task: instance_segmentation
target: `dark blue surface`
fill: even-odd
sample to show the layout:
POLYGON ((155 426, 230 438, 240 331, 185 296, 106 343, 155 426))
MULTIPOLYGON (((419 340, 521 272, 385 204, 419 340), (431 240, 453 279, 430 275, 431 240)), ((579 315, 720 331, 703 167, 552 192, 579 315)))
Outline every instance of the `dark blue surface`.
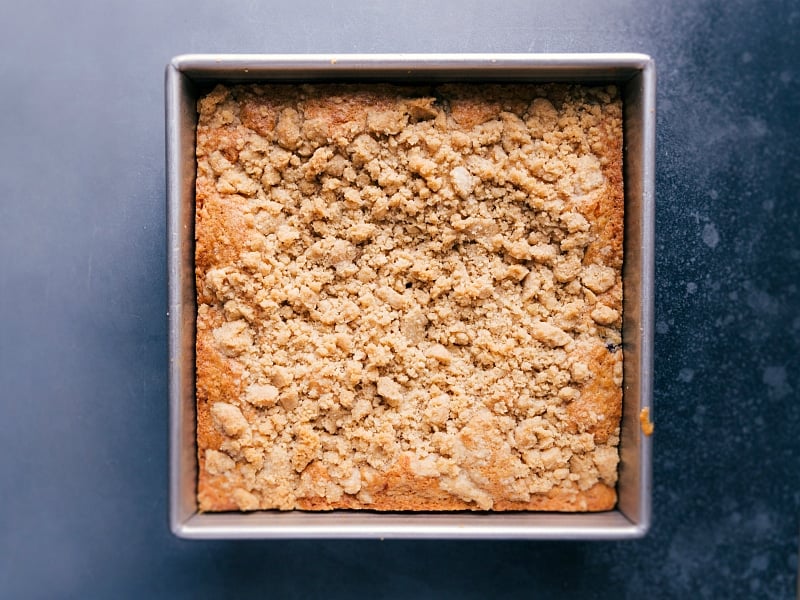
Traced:
POLYGON ((645 6, 622 0, 584 0, 567 4, 518 1, 498 5, 474 0, 428 6, 420 1, 271 3, 195 2, 7 2, 0 4, 0 584, 1 597, 34 598, 274 596, 280 598, 331 597, 579 597, 789 598, 795 596, 800 502, 800 154, 798 147, 800 108, 800 3, 678 0, 645 6), (171 536, 167 523, 166 279, 162 68, 173 54, 199 52, 643 51, 655 57, 658 70, 657 256, 654 527, 646 540, 621 543, 421 542, 185 542, 171 536))

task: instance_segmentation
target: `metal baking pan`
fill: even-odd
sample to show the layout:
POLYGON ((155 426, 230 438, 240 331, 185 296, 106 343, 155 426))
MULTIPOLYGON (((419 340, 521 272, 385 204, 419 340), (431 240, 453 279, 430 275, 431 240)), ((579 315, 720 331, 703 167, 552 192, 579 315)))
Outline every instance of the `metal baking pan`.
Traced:
POLYGON ((639 538, 647 532, 651 517, 651 440, 641 432, 639 412, 651 405, 653 375, 655 68, 652 59, 642 54, 530 54, 404 55, 185 55, 174 58, 166 68, 166 118, 169 305, 170 495, 171 531, 183 538, 229 539, 238 538, 376 538, 609 539, 639 538), (387 81, 394 82, 491 81, 541 82, 555 81, 616 83, 623 92, 625 205, 623 341, 624 355, 624 390, 617 509, 600 513, 386 513, 339 511, 321 513, 264 511, 252 513, 199 513, 196 504, 195 367, 194 199, 196 103, 198 96, 215 83, 244 81, 387 81))

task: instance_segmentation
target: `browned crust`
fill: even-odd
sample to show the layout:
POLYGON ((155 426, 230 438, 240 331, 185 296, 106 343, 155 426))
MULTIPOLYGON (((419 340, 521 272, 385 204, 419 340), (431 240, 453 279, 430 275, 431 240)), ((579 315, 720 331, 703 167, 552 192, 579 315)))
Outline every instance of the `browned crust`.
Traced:
POLYGON ((197 277, 198 303, 212 303, 213 299, 203 293, 204 288, 202 278, 214 265, 235 261, 244 243, 246 229, 240 207, 241 197, 234 195, 225 196, 209 192, 207 184, 197 186, 197 210, 196 217, 197 227, 201 234, 197 237, 195 251, 195 262, 197 277))
POLYGON ((621 132, 621 121, 604 123, 603 142, 597 153, 604 159, 603 172, 608 182, 606 192, 600 196, 597 202, 584 205, 582 211, 590 222, 597 240, 588 247, 584 260, 586 263, 597 262, 621 269, 623 254, 623 238, 624 204, 622 136, 614 133, 614 129, 621 132))
MULTIPOLYGON (((475 504, 462 501, 441 489, 437 478, 416 476, 412 471, 407 457, 403 457, 386 475, 373 481, 369 487, 373 501, 367 506, 354 495, 345 494, 339 501, 333 502, 322 496, 299 499, 297 509, 313 511, 326 511, 338 509, 365 509, 379 511, 480 511, 475 504)), ((503 501, 494 502, 493 511, 599 512, 613 509, 617 500, 615 488, 599 483, 587 490, 574 492, 556 488, 545 494, 535 495, 527 502, 503 501)), ((231 495, 232 490, 242 484, 226 477, 210 475, 200 460, 198 497, 202 511, 236 511, 238 507, 231 495)), ((306 468, 308 472, 314 479, 329 480, 329 475, 319 463, 313 463, 306 468)))
POLYGON ((575 428, 593 433, 597 442, 605 442, 618 431, 622 408, 622 389, 614 380, 615 369, 620 369, 622 361, 622 350, 618 349, 611 353, 600 341, 588 348, 583 356, 592 374, 591 378, 584 387, 581 398, 570 404, 567 409, 575 428))
POLYGON ((230 485, 225 477, 211 475, 205 470, 204 453, 207 448, 220 448, 224 440, 224 435, 214 427, 209 407, 215 402, 224 401, 241 392, 240 369, 236 363, 225 357, 214 347, 210 331, 222 322, 220 311, 206 307, 198 313, 197 325, 196 348, 197 388, 197 429, 199 473, 198 482, 198 494, 200 509, 206 511, 232 510, 235 506, 230 495, 230 485))
MULTIPOLYGON (((333 502, 321 497, 306 498, 299 502, 299 508, 307 510, 362 509, 381 511, 481 511, 474 503, 467 503, 442 490, 436 477, 419 477, 411 470, 408 457, 404 457, 383 477, 375 480, 370 487, 373 502, 366 506, 353 495, 344 495, 340 501, 333 502)), ((555 488, 546 494, 534 495, 528 502, 502 501, 495 502, 492 511, 598 512, 612 509, 616 503, 616 490, 604 484, 598 484, 588 490, 575 492, 555 488)), ((314 472, 314 478, 329 479, 325 469, 316 463, 307 467, 314 472)))
MULTIPOLYGON (((196 264, 199 310, 197 332, 197 387, 198 499, 202 511, 223 511, 240 509, 231 492, 249 486, 236 474, 215 475, 208 472, 204 459, 206 449, 220 449, 227 438, 214 426, 209 407, 216 402, 228 402, 243 395, 242 367, 235 358, 224 356, 215 343, 211 331, 224 322, 224 314, 204 285, 204 277, 213 266, 235 261, 243 248, 249 248, 255 243, 249 235, 241 195, 217 193, 212 179, 200 173, 197 182, 197 229, 196 264)), ((233 90, 239 104, 242 125, 269 140, 275 140, 279 111, 302 96, 305 103, 305 120, 319 119, 321 135, 341 145, 352 139, 353 123, 364 119, 367 110, 391 106, 397 96, 397 88, 376 86, 354 92, 346 86, 321 86, 309 88, 255 86, 233 90)), ((416 475, 404 454, 387 472, 373 476, 362 488, 370 493, 371 501, 366 504, 354 495, 344 494, 336 501, 318 495, 297 499, 296 508, 307 510, 362 509, 384 511, 479 510, 474 502, 466 502, 441 487, 439 478, 416 475)), ((608 183, 605 193, 593 195, 578 208, 590 223, 593 240, 586 249, 583 264, 599 263, 621 269, 623 225, 622 152, 621 124, 612 119, 604 122, 603 145, 591 150, 602 159, 602 171, 608 183)), ((591 374, 580 399, 568 406, 572 430, 592 433, 598 443, 617 435, 621 411, 622 391, 614 376, 622 361, 622 349, 609 349, 600 339, 585 343, 581 355, 591 374)), ((567 86, 488 86, 477 93, 470 86, 444 86, 435 91, 445 97, 449 117, 467 130, 497 116, 500 111, 523 112, 530 98, 545 93, 556 104, 567 95, 567 86)), ((599 511, 612 509, 617 501, 614 488, 600 482, 587 490, 555 488, 545 493, 533 494, 528 501, 496 499, 491 509, 497 511, 599 511)), ((230 125, 203 128, 202 149, 218 149, 227 160, 235 163, 243 146, 242 131, 230 125)), ((620 282, 596 298, 621 314, 622 291, 620 282)), ((302 473, 319 482, 332 479, 321 461, 312 461, 302 473)), ((503 470, 492 464, 483 471, 490 479, 503 470)), ((486 487, 491 494, 502 490, 490 482, 486 487)), ((462 438, 467 446, 472 442, 467 432, 462 438)), ((591 103, 598 100, 590 94, 586 100, 591 103)), ((245 417, 253 408, 244 406, 245 417)), ((422 116, 426 109, 422 106, 417 112, 422 116)), ((484 438, 475 443, 491 443, 484 438)))

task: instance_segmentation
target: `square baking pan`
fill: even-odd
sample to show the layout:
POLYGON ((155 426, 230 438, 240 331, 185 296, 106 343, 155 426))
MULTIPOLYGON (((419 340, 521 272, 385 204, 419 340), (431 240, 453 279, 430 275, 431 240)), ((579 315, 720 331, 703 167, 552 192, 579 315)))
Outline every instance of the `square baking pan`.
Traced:
POLYGON ((172 60, 166 70, 166 123, 168 228, 170 461, 170 522, 173 533, 184 538, 224 539, 245 538, 371 538, 620 539, 642 537, 649 529, 651 508, 651 439, 642 433, 640 413, 651 406, 653 375, 655 68, 652 59, 642 54, 608 54, 332 55, 182 55, 172 60), (197 460, 195 433, 195 336, 196 298, 194 272, 195 156, 196 101, 217 82, 305 82, 339 81, 417 83, 457 81, 615 83, 622 90, 624 111, 624 171, 625 205, 623 283, 624 289, 623 322, 624 378, 617 508, 611 511, 596 513, 471 513, 378 513, 369 511, 214 513, 199 513, 196 498, 197 460))

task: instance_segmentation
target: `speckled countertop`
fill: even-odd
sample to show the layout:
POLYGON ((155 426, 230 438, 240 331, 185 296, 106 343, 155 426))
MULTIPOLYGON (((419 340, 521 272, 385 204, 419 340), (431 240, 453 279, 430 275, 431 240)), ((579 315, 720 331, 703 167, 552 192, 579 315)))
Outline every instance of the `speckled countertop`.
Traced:
POLYGON ((198 1, 6 3, 0 10, 0 450, 0 585, 9 598, 188 597, 265 594, 277 597, 578 597, 790 598, 796 589, 800 494, 800 154, 797 141, 800 112, 800 6, 797 2, 687 1, 639 4, 624 0, 578 0, 566 8, 543 2, 388 2, 239 3, 198 1), (657 243, 654 477, 654 527, 643 541, 609 543, 348 541, 215 543, 178 541, 167 527, 166 279, 163 121, 163 67, 173 54, 199 52, 543 52, 636 51, 653 55, 658 67, 657 243))

